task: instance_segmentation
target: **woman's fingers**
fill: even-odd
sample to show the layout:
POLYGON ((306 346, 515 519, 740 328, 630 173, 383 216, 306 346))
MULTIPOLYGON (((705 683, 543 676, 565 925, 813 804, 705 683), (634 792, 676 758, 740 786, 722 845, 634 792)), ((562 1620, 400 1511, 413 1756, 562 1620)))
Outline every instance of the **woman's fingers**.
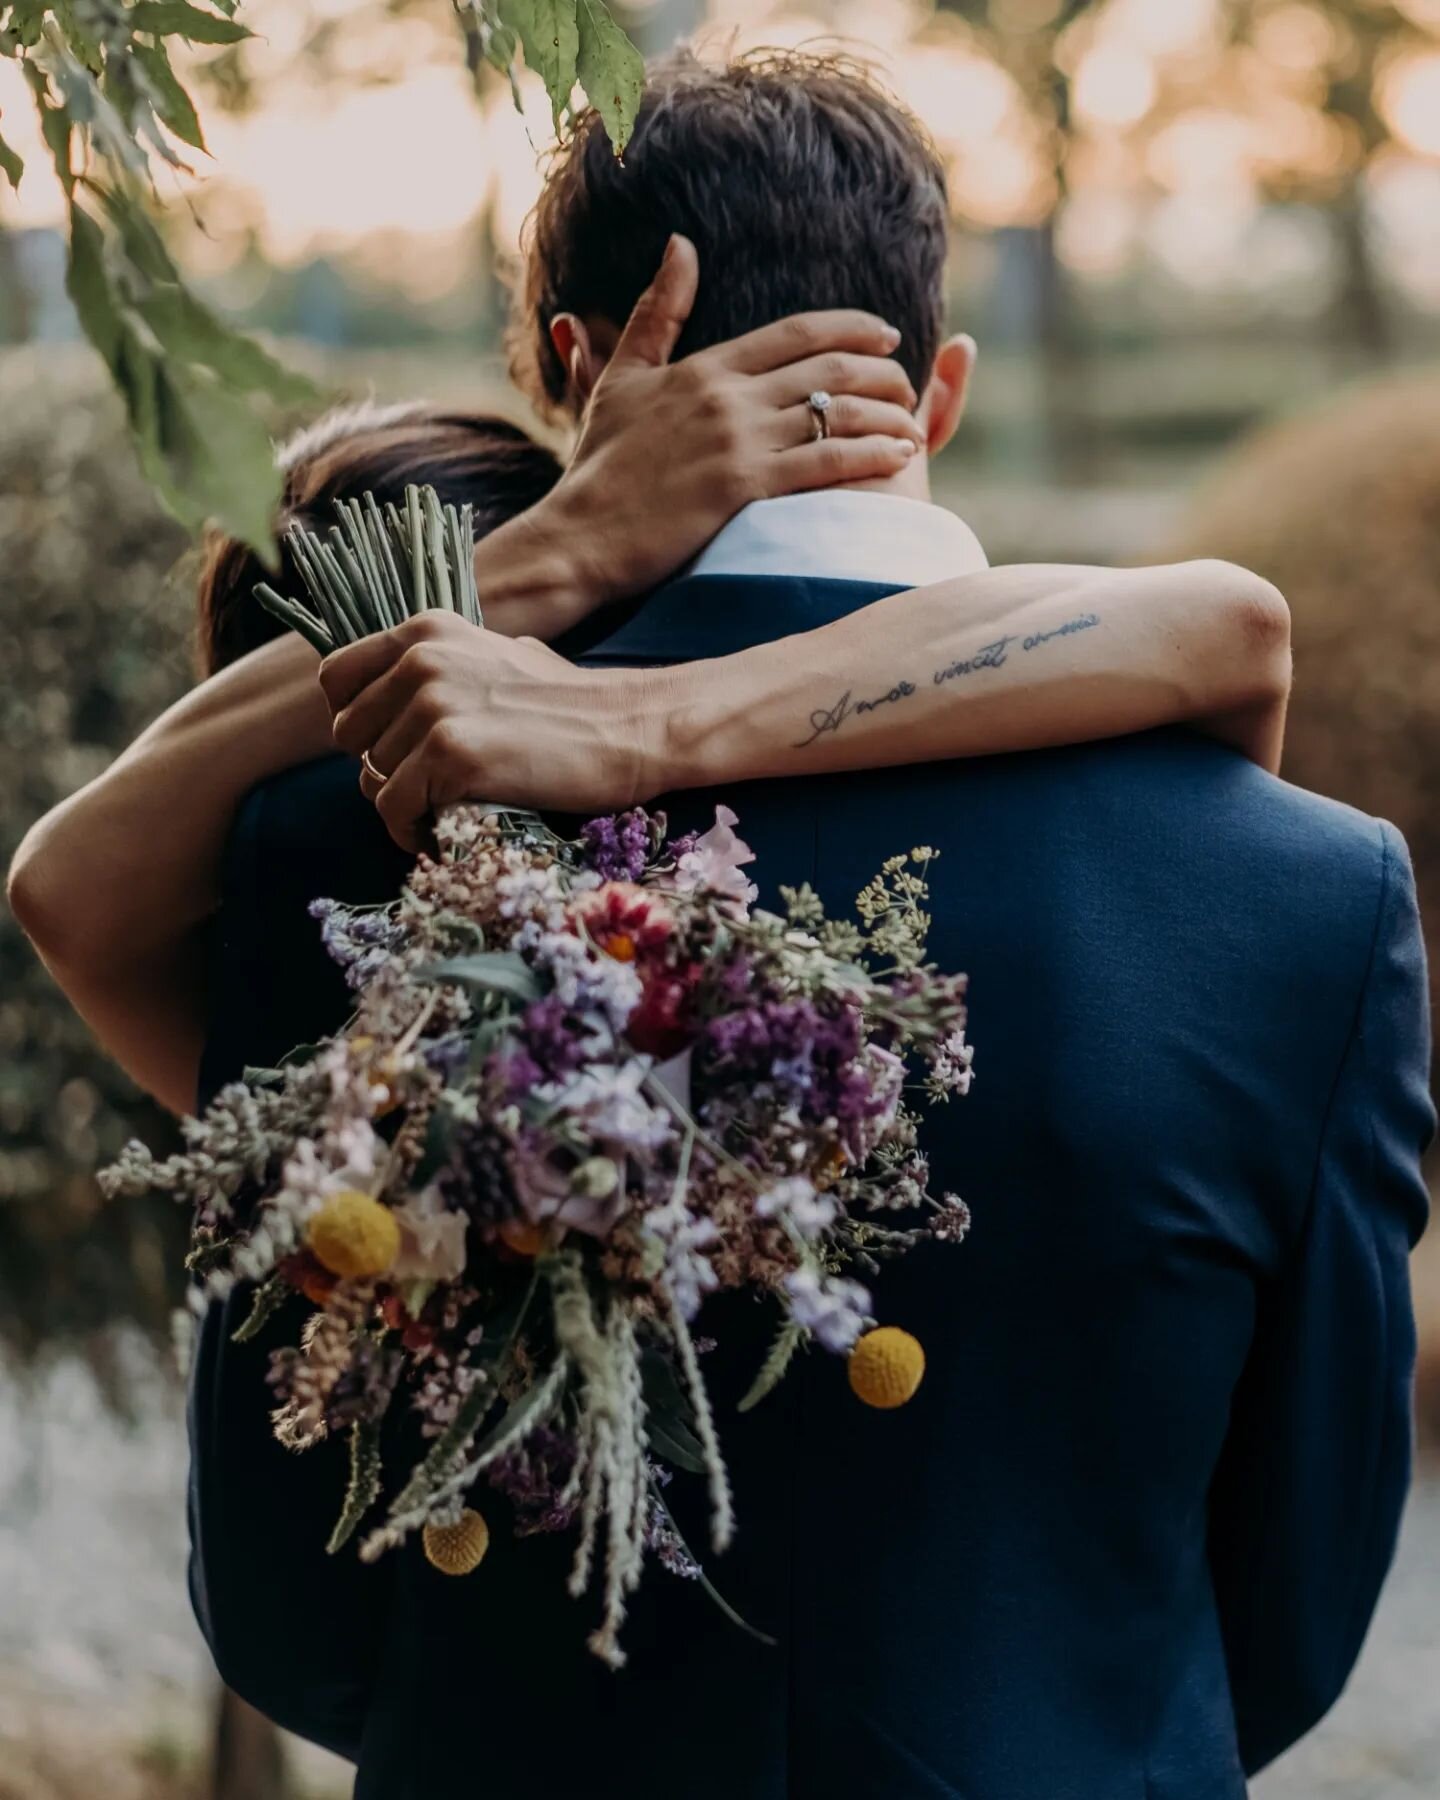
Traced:
POLYGON ((417 750, 408 757, 371 797, 392 839, 403 849, 417 855, 423 847, 424 826, 431 809, 427 763, 422 751, 417 750))
POLYGON ((395 661, 334 716, 333 735, 337 747, 353 755, 359 755, 375 746, 389 727, 403 714, 416 689, 427 674, 426 666, 418 665, 417 652, 413 649, 395 661))
POLYGON ((825 391, 833 396, 855 395, 888 401, 913 410, 919 402, 907 373, 892 358, 843 352, 831 352, 791 364, 756 383, 756 388, 782 407, 805 401, 814 392, 825 391))
POLYGON ((669 240, 657 274, 635 304, 611 359, 613 364, 639 363, 655 367, 667 364, 694 304, 699 282, 698 253, 690 239, 674 233, 669 240))
POLYGON ((372 767, 383 777, 398 769, 406 758, 424 739, 434 719, 434 714, 412 703, 391 720, 367 752, 372 767))
POLYGON ((395 627, 365 637, 329 655, 320 663, 319 682, 333 713, 338 714, 401 659, 405 652, 421 644, 474 629, 457 614, 443 609, 431 609, 408 618, 395 627))
POLYGON ((321 662, 319 674, 320 684, 333 713, 339 713, 361 692, 381 676, 401 655, 405 646, 396 633, 388 631, 371 635, 330 654, 321 662))
MULTIPOLYGON (((884 435, 909 441, 918 449, 924 448, 926 440, 924 431, 914 416, 904 405, 882 400, 862 398, 847 394, 833 396, 825 416, 829 436, 833 438, 859 438, 884 435)), ((815 441, 817 437, 815 413, 806 403, 788 407, 776 415, 777 447, 788 451, 815 441)))
POLYGON ((764 475, 767 497, 773 497, 864 480, 884 479, 901 471, 918 452, 912 439, 885 435, 873 435, 853 438, 832 436, 769 458, 764 475))
POLYGON ((741 374, 762 374, 831 352, 840 351, 887 358, 900 342, 900 332, 877 316, 853 308, 794 315, 699 354, 727 369, 741 374))

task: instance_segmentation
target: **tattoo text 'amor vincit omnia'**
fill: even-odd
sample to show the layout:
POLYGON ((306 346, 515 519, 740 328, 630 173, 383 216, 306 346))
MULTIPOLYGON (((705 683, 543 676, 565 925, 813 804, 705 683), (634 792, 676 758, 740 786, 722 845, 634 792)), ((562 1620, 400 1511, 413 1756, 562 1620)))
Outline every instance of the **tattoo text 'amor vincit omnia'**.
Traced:
MULTIPOLYGON (((932 671, 932 685, 938 687, 982 672, 1005 667, 1012 652, 1030 654, 1060 640, 1100 626, 1100 615, 1086 612, 1053 629, 1020 638, 1008 634, 984 646, 971 655, 932 671)), ((832 705, 814 710, 808 717, 810 734, 795 747, 804 749, 826 734, 837 733, 848 720, 911 700, 918 691, 916 683, 902 678, 889 691, 857 700, 853 689, 847 689, 832 705)))

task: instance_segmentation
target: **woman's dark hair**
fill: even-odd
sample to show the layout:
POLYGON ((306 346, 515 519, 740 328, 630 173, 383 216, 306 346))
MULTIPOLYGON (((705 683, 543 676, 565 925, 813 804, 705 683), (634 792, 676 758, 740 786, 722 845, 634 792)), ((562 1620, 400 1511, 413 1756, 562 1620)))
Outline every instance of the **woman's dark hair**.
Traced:
POLYGON ((444 411, 421 404, 384 407, 366 404, 333 410, 290 441, 279 454, 284 483, 278 523, 281 562, 278 577, 243 543, 214 532, 207 540, 198 584, 197 661, 202 676, 213 673, 285 630, 254 598, 254 586, 262 580, 303 599, 305 591, 282 536, 296 522, 320 531, 334 523, 333 501, 373 493, 379 502, 401 502, 407 485, 431 485, 443 503, 473 507, 477 535, 484 535, 535 504, 554 486, 562 470, 558 459, 516 425, 479 413, 444 411))

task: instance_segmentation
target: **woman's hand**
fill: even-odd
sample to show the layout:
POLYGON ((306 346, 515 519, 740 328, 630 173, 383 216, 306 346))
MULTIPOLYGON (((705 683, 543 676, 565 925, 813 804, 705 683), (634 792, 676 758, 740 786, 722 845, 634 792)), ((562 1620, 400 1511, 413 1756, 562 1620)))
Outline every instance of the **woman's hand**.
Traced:
POLYGON ((320 683, 335 714, 334 739, 341 748, 370 759, 360 783, 398 844, 413 852, 421 849, 430 815, 455 800, 491 798, 512 805, 596 813, 616 810, 658 792, 667 709, 664 672, 587 669, 573 665, 533 638, 508 638, 472 627, 454 614, 434 611, 330 655, 321 666, 320 683))
POLYGON ((892 475, 924 447, 913 385, 892 354, 900 333, 872 314, 847 309, 795 316, 694 354, 677 365, 669 361, 693 305, 698 283, 698 258, 688 239, 674 237, 653 283, 637 303, 590 400, 571 463, 550 496, 476 545, 476 574, 487 626, 505 633, 551 639, 607 603, 648 591, 689 561, 731 517, 753 500, 892 475), (818 439, 807 397, 820 388, 832 394, 828 438, 818 439))

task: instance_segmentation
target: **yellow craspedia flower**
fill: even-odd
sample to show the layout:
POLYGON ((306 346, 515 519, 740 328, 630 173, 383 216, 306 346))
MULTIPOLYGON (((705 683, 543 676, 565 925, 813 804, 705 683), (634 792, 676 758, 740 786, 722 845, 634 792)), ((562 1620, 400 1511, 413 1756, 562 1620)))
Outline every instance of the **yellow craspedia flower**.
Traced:
POLYGON ((477 1511, 467 1508, 455 1524, 447 1526, 432 1524, 425 1526, 423 1533, 423 1544, 425 1556, 432 1566, 446 1575, 463 1576, 472 1572, 484 1558, 489 1544, 489 1531, 485 1520, 477 1511))
POLYGON ((343 1279, 359 1279, 381 1275, 392 1266, 400 1246, 400 1228, 391 1211, 371 1196, 359 1190, 347 1189, 332 1194, 307 1226, 307 1244, 324 1267, 343 1279))
POLYGON ((849 1380, 853 1391, 865 1404, 880 1409, 894 1409, 906 1404, 918 1390, 925 1372, 925 1358, 922 1346, 910 1333, 895 1327, 881 1327, 867 1333, 858 1340, 849 1358, 849 1380))

